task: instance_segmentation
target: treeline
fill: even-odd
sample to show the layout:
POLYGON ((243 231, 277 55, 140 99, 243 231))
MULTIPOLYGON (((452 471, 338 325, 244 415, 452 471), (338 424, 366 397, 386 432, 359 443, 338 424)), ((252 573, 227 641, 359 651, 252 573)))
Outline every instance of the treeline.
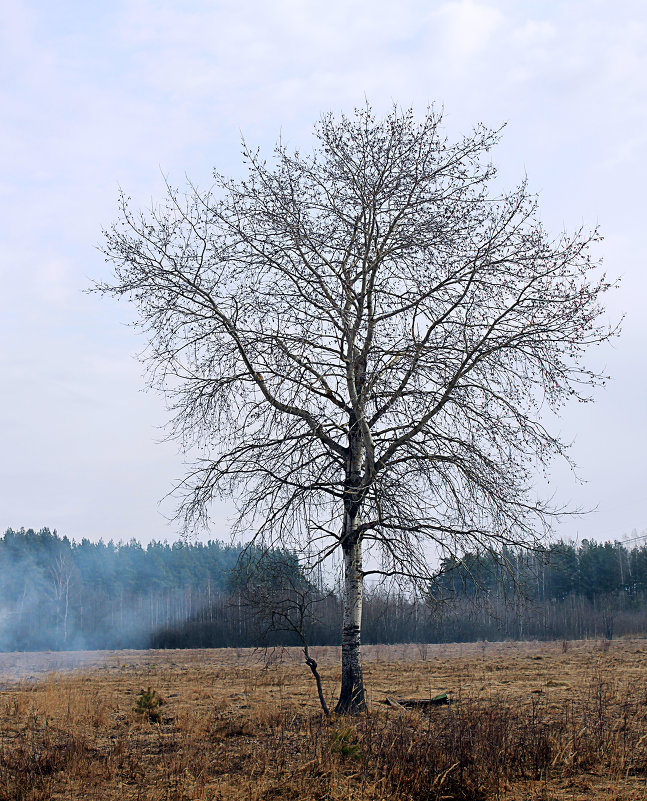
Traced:
POLYGON ((458 559, 444 559, 436 580, 436 586, 450 595, 474 596, 481 593, 501 592, 508 595, 521 587, 525 596, 536 601, 561 601, 572 595, 583 596, 589 600, 620 593, 628 599, 637 597, 647 592, 647 544, 629 549, 622 543, 598 543, 584 539, 580 545, 559 541, 540 551, 533 552, 505 548, 497 553, 469 553, 458 559))
POLYGON ((145 547, 134 540, 128 543, 93 543, 84 538, 79 544, 44 527, 40 531, 8 529, 0 541, 0 650, 91 649, 148 648, 152 633, 162 626, 191 619, 199 610, 216 605, 226 592, 228 577, 240 554, 240 549, 212 541, 205 543, 151 543, 145 547))
POLYGON ((500 637, 515 639, 533 638, 542 639, 607 637, 647 632, 647 544, 628 548, 621 542, 598 543, 584 539, 580 545, 559 541, 538 552, 504 549, 499 553, 470 553, 459 559, 447 559, 442 564, 433 591, 438 599, 452 599, 445 617, 446 625, 455 630, 455 639, 468 640, 500 637))
MULTIPOLYGON (((460 559, 444 559, 425 598, 415 597, 392 588, 378 586, 365 592, 362 631, 365 643, 441 642, 510 639, 585 639, 647 633, 647 544, 629 549, 622 543, 599 543, 583 540, 581 544, 557 542, 540 551, 504 549, 497 553, 467 553, 460 559)), ((222 629, 212 624, 212 610, 205 608, 188 621, 165 626, 155 633, 153 641, 157 647, 211 647, 222 643, 222 629)), ((338 644, 342 611, 341 599, 335 592, 323 593, 313 588, 303 629, 310 644, 338 644)), ((260 642, 297 644, 298 637, 285 631, 275 631, 267 620, 259 627, 259 617, 243 601, 243 610, 235 613, 239 645, 255 645, 260 642)), ((227 615, 226 610, 221 608, 222 621, 227 615)))
MULTIPOLYGON (((255 610, 253 600, 259 593, 246 593, 244 578, 236 568, 242 549, 217 542, 193 543, 93 543, 86 539, 76 543, 46 528, 39 530, 8 530, 0 540, 0 650, 93 649, 164 647, 227 647, 299 643, 297 634, 272 626, 268 609, 255 610)), ((608 637, 647 632, 647 544, 630 548, 620 543, 584 542, 580 544, 557 542, 540 552, 505 550, 495 555, 474 553, 443 561, 426 597, 413 597, 389 586, 368 588, 364 599, 363 642, 374 643, 465 641, 484 639, 573 638, 608 637)), ((303 632, 311 644, 339 644, 342 606, 338 592, 311 585, 301 576, 298 587, 307 587, 303 632)), ((291 576, 299 572, 295 557, 284 554, 291 576)))

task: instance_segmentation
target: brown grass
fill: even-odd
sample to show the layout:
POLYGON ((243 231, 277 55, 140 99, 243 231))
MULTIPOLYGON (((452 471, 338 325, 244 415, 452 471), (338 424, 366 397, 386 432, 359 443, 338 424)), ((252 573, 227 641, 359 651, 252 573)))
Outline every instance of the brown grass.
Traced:
MULTIPOLYGON (((245 649, 179 651, 0 655, 0 800, 94 799, 178 799, 283 799, 439 799, 530 801, 647 799, 647 640, 626 640, 610 643, 492 643, 440 646, 370 646, 364 649, 365 676, 370 700, 369 712, 356 719, 322 717, 310 673, 296 648, 265 654, 245 649), (427 713, 389 709, 381 702, 387 697, 425 697, 448 690, 454 702, 427 713), (136 710, 142 690, 151 687, 163 700, 156 723, 136 710)), ((339 682, 338 648, 314 648, 331 702, 339 682)))

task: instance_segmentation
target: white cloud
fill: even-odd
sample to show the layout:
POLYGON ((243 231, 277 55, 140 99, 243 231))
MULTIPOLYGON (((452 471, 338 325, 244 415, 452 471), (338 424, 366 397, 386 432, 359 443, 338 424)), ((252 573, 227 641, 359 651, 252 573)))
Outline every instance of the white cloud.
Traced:
POLYGON ((442 26, 436 37, 442 44, 443 51, 449 61, 450 68, 463 75, 471 69, 473 59, 487 46, 495 32, 503 22, 504 16, 502 12, 494 7, 470 0, 460 0, 460 2, 446 3, 433 15, 433 19, 442 26))

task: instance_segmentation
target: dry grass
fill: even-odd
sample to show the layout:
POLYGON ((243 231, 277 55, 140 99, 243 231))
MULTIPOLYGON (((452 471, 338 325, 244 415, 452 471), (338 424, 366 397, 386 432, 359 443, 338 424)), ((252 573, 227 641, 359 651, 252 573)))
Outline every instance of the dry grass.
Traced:
MULTIPOLYGON (((368 646, 364 654, 370 712, 356 719, 324 719, 318 708, 314 685, 298 649, 264 655, 245 649, 234 650, 0 655, 0 800, 94 799, 247 799, 417 799, 596 800, 647 799, 647 640, 626 640, 612 643, 493 643, 441 646, 368 646), (455 702, 426 714, 387 709, 381 702, 386 696, 422 698, 448 690, 455 702), (156 723, 136 711, 141 691, 151 687, 163 700, 156 723)), ((338 648, 314 649, 331 702, 339 682, 338 648)))

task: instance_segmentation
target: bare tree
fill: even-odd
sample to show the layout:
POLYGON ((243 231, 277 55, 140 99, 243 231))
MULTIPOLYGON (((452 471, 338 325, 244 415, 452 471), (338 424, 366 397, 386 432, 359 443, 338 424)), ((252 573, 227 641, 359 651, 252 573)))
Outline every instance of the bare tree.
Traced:
POLYGON ((247 176, 238 182, 217 173, 211 190, 169 188, 165 201, 145 212, 132 211, 122 195, 119 220, 106 234, 104 252, 116 271, 112 282, 97 285, 100 291, 134 300, 151 345, 145 353, 151 385, 164 388, 172 414, 169 432, 189 451, 200 454, 180 486, 180 512, 187 526, 206 521, 214 497, 234 498, 240 527, 259 541, 304 549, 315 562, 341 548, 344 568, 341 712, 361 710, 365 701, 360 655, 362 580, 372 573, 427 582, 431 548, 456 555, 470 548, 488 549, 535 542, 549 526, 554 509, 534 492, 537 469, 557 456, 569 459, 565 443, 547 429, 544 410, 557 411, 569 397, 584 401, 603 377, 585 366, 585 351, 615 333, 603 320, 602 296, 610 286, 588 253, 598 234, 582 230, 549 238, 537 216, 537 202, 525 183, 503 195, 491 189, 495 171, 487 157, 500 135, 481 126, 456 143, 443 136, 440 114, 431 109, 420 121, 396 108, 381 121, 366 107, 352 117, 325 115, 315 128, 316 148, 307 156, 279 144, 270 163, 243 144, 247 176), (373 553, 363 567, 362 545, 373 553))
POLYGON ((57 554, 52 557, 49 567, 48 574, 50 589, 50 594, 56 606, 56 613, 59 621, 60 635, 60 643, 64 646, 68 644, 68 622, 70 607, 70 597, 71 583, 73 589, 76 571, 68 552, 60 549, 57 554))
POLYGON ((328 717, 329 709, 324 694, 317 661, 312 656, 309 649, 308 629, 318 622, 317 612, 330 597, 331 593, 319 591, 307 580, 290 554, 274 550, 264 554, 251 549, 244 553, 237 566, 236 578, 245 607, 255 619, 267 637, 270 633, 283 632, 294 635, 303 649, 304 659, 315 680, 319 701, 323 712, 328 717))

